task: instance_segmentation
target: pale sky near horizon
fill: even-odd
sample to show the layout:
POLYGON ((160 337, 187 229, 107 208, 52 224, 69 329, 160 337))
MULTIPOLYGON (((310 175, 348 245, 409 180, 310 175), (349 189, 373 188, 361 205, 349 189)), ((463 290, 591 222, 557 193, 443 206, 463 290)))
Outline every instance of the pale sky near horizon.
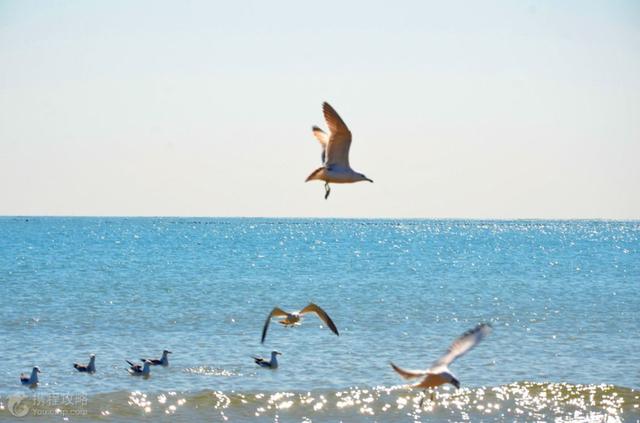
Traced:
POLYGON ((640 219, 640 2, 632 1, 414 1, 396 2, 372 1, 176 2, 154 1, 0 1, 0 215, 241 216, 481 218, 579 218, 640 219), (320 163, 320 148, 309 130, 314 123, 326 128, 321 109, 323 100, 332 104, 352 130, 351 165, 376 182, 335 186, 326 202, 322 182, 303 182, 320 163))

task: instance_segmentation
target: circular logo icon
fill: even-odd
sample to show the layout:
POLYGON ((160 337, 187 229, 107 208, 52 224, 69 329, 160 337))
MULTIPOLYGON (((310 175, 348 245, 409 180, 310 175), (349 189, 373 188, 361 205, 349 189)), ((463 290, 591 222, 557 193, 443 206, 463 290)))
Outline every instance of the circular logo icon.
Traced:
POLYGON ((22 417, 26 416, 29 412, 30 408, 26 401, 23 401, 28 397, 23 394, 15 394, 8 397, 7 407, 9 411, 13 416, 18 417, 22 417))

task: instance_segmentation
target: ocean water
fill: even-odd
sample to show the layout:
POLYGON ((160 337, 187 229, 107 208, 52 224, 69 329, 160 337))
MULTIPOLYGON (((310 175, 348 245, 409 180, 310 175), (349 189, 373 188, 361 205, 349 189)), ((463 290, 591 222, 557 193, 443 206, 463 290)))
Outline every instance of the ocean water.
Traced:
POLYGON ((0 226, 0 420, 73 421, 391 421, 640 421, 640 222, 584 221, 343 220, 159 218, 65 218, 3 217, 0 226), (495 330, 477 348, 451 365, 463 388, 439 387, 434 398, 406 387, 389 366, 390 361, 409 368, 425 368, 442 354, 453 339, 479 322, 490 322, 495 330), (260 344, 261 327, 273 306, 296 310, 312 301, 327 310, 341 332, 338 338, 312 314, 294 329, 272 324, 264 345, 260 344), (125 360, 159 356, 164 348, 172 351, 169 368, 153 367, 148 380, 127 375, 125 360), (267 355, 273 349, 283 352, 278 370, 257 368, 250 356, 267 355), (36 364, 43 370, 38 389, 22 388, 17 377, 36 364), (80 374, 73 369, 72 362, 87 362, 90 353, 96 353, 97 374, 80 374))

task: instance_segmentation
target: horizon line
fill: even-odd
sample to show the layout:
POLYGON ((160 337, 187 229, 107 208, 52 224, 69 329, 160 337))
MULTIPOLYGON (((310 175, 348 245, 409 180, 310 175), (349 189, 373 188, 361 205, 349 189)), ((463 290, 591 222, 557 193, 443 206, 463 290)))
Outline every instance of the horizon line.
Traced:
POLYGON ((170 215, 67 215, 63 214, 57 215, 34 215, 29 214, 11 215, 0 214, 0 219, 23 218, 74 218, 85 219, 92 218, 115 219, 143 219, 147 218, 151 219, 155 218, 160 219, 252 219, 275 220, 281 219, 292 220, 403 220, 408 221, 412 220, 449 221, 477 221, 475 222, 488 221, 506 222, 515 221, 557 221, 555 222, 584 221, 617 222, 636 222, 640 223, 640 218, 633 218, 627 219, 598 217, 576 218, 555 218, 527 217, 508 218, 482 217, 351 217, 285 216, 226 216, 170 215))

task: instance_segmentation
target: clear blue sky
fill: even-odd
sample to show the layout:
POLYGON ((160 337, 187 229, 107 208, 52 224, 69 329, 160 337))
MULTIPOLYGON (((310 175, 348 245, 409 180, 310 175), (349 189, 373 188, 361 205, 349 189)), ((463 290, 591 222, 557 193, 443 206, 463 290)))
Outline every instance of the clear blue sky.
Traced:
POLYGON ((335 2, 55 1, 0 1, 0 215, 130 215, 540 218, 640 218, 640 1, 612 1, 335 2), (351 166, 376 182, 335 186, 327 202, 321 182, 303 183, 307 175, 320 164, 320 150, 310 131, 311 124, 323 124, 321 102, 327 100, 335 107, 352 130, 351 166))

